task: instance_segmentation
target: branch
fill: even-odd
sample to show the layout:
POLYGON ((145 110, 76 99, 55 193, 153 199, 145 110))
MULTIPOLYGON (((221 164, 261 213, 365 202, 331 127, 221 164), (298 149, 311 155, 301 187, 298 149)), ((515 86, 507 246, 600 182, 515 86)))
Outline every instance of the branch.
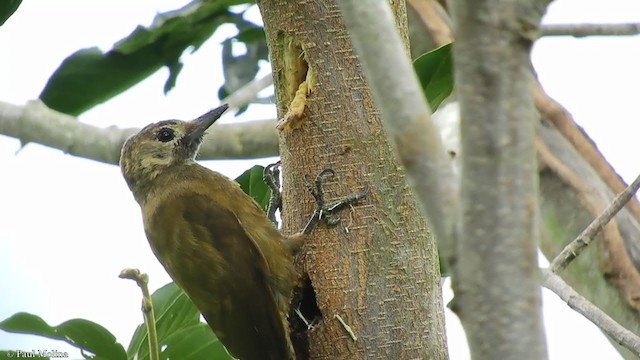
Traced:
POLYGON ((417 14, 425 28, 426 28, 433 39, 437 48, 453 41, 453 35, 451 31, 450 19, 448 17, 445 9, 436 0, 408 0, 407 3, 417 14))
POLYGON ((554 24, 544 25, 540 27, 540 37, 545 36, 572 36, 576 37, 597 36, 630 36, 640 34, 640 23, 629 23, 625 24, 554 24))
POLYGON ((270 73, 259 79, 255 79, 240 88, 220 102, 228 104, 231 110, 240 108, 248 104, 257 98, 259 92, 273 84, 273 78, 271 73, 270 73))
POLYGON ((574 310, 581 314, 597 326, 611 338, 637 355, 640 355, 640 337, 625 328, 610 317, 600 309, 574 290, 560 277, 548 269, 541 269, 543 277, 543 286, 554 292, 574 310))
POLYGON ((448 259, 453 249, 452 235, 457 183, 454 179, 450 162, 445 152, 438 130, 431 120, 431 112, 424 100, 424 96, 413 69, 406 49, 393 21, 393 17, 387 1, 337 0, 348 30, 379 109, 390 140, 394 143, 408 176, 408 180, 428 219, 441 246, 440 251, 444 253, 443 260, 448 259), (391 70, 388 64, 394 64, 391 70))
POLYGON ((591 242, 595 237, 625 205, 634 195, 640 187, 640 174, 624 191, 620 193, 604 211, 575 239, 569 244, 554 258, 549 267, 553 273, 557 273, 566 268, 570 262, 578 256, 591 242))
POLYGON ((451 2, 451 11, 454 16, 456 41, 453 54, 455 79, 460 107, 462 159, 459 235, 456 246, 458 261, 452 269, 452 283, 456 296, 455 309, 463 324, 473 359, 544 359, 546 354, 536 253, 538 217, 538 175, 534 143, 535 127, 539 120, 529 88, 532 78, 529 62, 531 43, 520 35, 522 29, 537 28, 544 10, 531 1, 487 0, 483 1, 460 0, 451 2))
MULTIPOLYGON (((577 124, 570 112, 561 104, 552 98, 545 92, 540 83, 536 81, 532 85, 534 97, 534 101, 538 110, 544 119, 550 121, 563 137, 569 141, 583 159, 585 159, 614 193, 622 192, 627 186, 621 178, 588 136, 577 124)), ((640 202, 634 198, 627 205, 627 209, 632 213, 634 217, 640 221, 640 202)))
MULTIPOLYGON (((140 129, 134 128, 119 128, 114 126, 102 128, 80 122, 74 117, 49 109, 39 101, 32 101, 23 106, 18 106, 0 101, 0 134, 19 139, 23 145, 32 142, 55 148, 72 155, 111 164, 118 164, 121 148, 126 139, 140 129)), ((278 155, 278 142, 274 119, 234 124, 215 124, 210 134, 205 139, 200 152, 200 158, 205 160, 220 159, 257 158, 278 155)))

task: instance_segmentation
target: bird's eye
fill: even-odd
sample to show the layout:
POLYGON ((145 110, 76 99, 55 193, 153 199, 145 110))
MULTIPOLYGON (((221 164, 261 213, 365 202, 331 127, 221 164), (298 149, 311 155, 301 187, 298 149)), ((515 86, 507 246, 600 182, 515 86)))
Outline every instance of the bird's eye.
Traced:
POLYGON ((156 139, 162 142, 168 142, 174 139, 175 138, 175 134, 173 130, 168 128, 162 128, 157 134, 156 139))

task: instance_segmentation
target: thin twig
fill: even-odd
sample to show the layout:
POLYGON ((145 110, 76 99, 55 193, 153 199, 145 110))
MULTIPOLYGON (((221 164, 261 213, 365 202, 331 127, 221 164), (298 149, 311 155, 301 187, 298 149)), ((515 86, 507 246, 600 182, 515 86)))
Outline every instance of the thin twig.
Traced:
POLYGON ((596 325, 611 338, 637 355, 640 355, 640 338, 632 332, 628 330, 618 323, 599 308, 578 293, 561 278, 548 269, 541 269, 543 277, 543 286, 547 288, 556 294, 574 310, 582 315, 596 325))
POLYGON ((298 307, 294 311, 299 318, 301 319, 306 326, 308 331, 309 330, 312 329, 313 325, 313 324, 306 319, 298 307))
POLYGON ((571 36, 575 37, 598 36, 630 36, 640 34, 640 23, 628 23, 624 24, 551 24, 541 26, 539 36, 571 36))
POLYGON ((350 336, 354 342, 357 341, 357 337, 350 326, 344 321, 340 315, 337 314, 333 317, 337 319, 350 336))
POLYGON ((451 20, 446 11, 441 4, 433 0, 426 1, 422 0, 408 0, 407 5, 411 7, 415 11, 423 25, 428 31, 431 38, 433 38, 437 48, 453 41, 453 36, 451 30, 451 20))
POLYGON ((640 174, 625 190, 621 192, 603 212, 575 239, 564 248, 552 261, 549 267, 554 273, 558 273, 567 267, 569 263, 579 255, 591 242, 595 237, 611 220, 624 206, 634 195, 640 186, 640 174))
POLYGON ((142 273, 137 269, 125 269, 121 271, 119 278, 134 280, 140 288, 143 295, 142 306, 142 310, 144 317, 145 324, 147 328, 148 335, 149 355, 149 360, 159 360, 159 347, 156 329, 155 317, 150 293, 148 287, 148 275, 142 273))

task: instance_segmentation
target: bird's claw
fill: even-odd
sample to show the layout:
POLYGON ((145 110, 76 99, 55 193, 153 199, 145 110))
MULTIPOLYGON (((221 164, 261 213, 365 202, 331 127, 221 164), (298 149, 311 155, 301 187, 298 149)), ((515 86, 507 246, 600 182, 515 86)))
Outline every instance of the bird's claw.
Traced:
POLYGON ((276 228, 278 224, 275 215, 277 210, 281 210, 282 206, 282 198, 280 188, 281 188, 280 179, 280 172, 281 160, 266 166, 263 171, 263 180, 270 189, 271 190, 271 194, 267 211, 267 215, 276 228))
POLYGON ((352 194, 328 205, 325 203, 323 186, 325 180, 328 175, 332 177, 336 175, 335 170, 328 168, 322 171, 318 174, 313 182, 308 181, 305 177, 305 185, 314 198, 317 206, 312 217, 308 222, 303 232, 306 234, 310 234, 320 220, 324 220, 329 226, 336 226, 340 221, 340 217, 336 214, 341 210, 356 203, 367 196, 367 192, 352 194))

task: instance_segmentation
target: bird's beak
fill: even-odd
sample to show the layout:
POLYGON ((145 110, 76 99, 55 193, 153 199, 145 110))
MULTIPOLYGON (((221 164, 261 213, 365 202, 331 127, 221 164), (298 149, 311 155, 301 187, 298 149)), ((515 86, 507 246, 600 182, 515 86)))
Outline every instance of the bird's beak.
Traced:
POLYGON ((194 120, 190 121, 188 126, 187 133, 184 138, 188 144, 195 145, 199 144, 203 137, 207 129, 217 120, 221 117, 221 115, 230 107, 226 104, 224 104, 206 113, 194 120))

